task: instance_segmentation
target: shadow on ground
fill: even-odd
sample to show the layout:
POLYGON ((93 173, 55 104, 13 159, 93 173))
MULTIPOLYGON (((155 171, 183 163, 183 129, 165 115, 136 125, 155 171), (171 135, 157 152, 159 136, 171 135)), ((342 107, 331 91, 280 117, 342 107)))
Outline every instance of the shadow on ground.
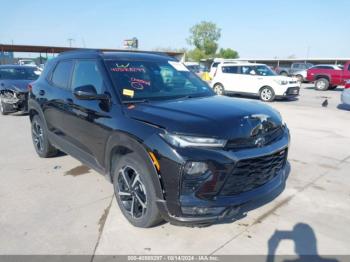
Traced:
POLYGON ((311 262, 315 261, 328 262, 337 262, 337 259, 328 258, 324 258, 318 255, 316 234, 310 225, 303 223, 297 223, 291 231, 286 231, 276 230, 273 234, 268 241, 268 251, 267 262, 274 262, 275 260, 287 262, 291 261, 296 262, 311 262), (281 256, 283 255, 276 256, 276 251, 280 243, 285 240, 290 240, 294 242, 294 249, 296 256, 281 256))

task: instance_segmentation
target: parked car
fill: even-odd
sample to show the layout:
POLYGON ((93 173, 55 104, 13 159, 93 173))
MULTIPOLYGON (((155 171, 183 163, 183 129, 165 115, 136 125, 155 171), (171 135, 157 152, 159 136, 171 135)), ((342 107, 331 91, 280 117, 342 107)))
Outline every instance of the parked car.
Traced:
POLYGON ((199 74, 201 73, 201 69, 199 63, 197 62, 185 62, 184 64, 190 71, 194 73, 199 74))
POLYGON ((347 62, 343 68, 339 66, 335 65, 318 65, 311 68, 307 70, 307 80, 315 83, 315 89, 320 91, 324 91, 330 89, 335 89, 339 85, 344 85, 346 80, 350 78, 350 62, 347 62))
POLYGON ((23 65, 32 66, 36 66, 36 64, 33 60, 27 59, 21 59, 19 60, 18 61, 18 65, 23 65))
POLYGON ((293 63, 289 66, 291 67, 278 67, 275 69, 276 73, 277 73, 284 76, 295 76, 300 82, 304 82, 306 80, 307 74, 307 69, 311 68, 314 65, 310 63, 293 63))
POLYGON ((229 94, 238 94, 259 96, 261 100, 269 102, 274 100, 276 98, 285 98, 299 96, 300 83, 294 78, 276 75, 269 67, 263 64, 241 63, 237 63, 235 64, 219 64, 217 70, 211 83, 213 89, 218 95, 229 94))
POLYGON ((341 95, 341 101, 342 103, 350 108, 350 80, 347 80, 345 83, 344 89, 341 95))
POLYGON ((209 86, 175 59, 165 55, 137 52, 121 52, 107 53, 84 50, 64 53, 48 62, 40 78, 32 84, 29 102, 29 111, 34 147, 40 157, 52 157, 61 149, 102 174, 113 183, 118 204, 125 217, 134 225, 140 227, 150 227, 163 219, 180 224, 206 224, 234 216, 240 206, 284 186, 289 140, 289 132, 280 115, 276 110, 264 104, 216 95, 209 86))
POLYGON ((28 84, 38 78, 41 72, 37 67, 28 66, 10 65, 0 65, 0 112, 4 115, 10 113, 19 111, 26 112, 28 108, 28 84))

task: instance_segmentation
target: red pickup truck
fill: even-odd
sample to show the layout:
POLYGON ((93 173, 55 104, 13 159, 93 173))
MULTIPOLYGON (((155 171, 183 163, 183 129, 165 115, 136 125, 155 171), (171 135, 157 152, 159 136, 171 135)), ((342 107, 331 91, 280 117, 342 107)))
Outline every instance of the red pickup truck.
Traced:
POLYGON ((311 82, 315 82, 315 89, 317 90, 324 91, 330 89, 335 89, 339 85, 344 85, 346 80, 350 79, 350 60, 343 67, 338 65, 317 65, 307 70, 307 80, 311 82))

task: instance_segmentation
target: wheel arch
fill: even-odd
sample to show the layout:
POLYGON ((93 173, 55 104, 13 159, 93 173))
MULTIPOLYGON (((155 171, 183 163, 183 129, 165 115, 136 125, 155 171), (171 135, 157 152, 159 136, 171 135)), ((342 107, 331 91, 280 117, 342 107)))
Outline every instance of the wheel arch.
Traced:
POLYGON ((323 78, 327 79, 330 83, 331 81, 331 77, 329 75, 325 75, 321 74, 320 75, 316 75, 315 77, 315 81, 316 80, 323 78))
POLYGON ((153 163, 149 153, 150 152, 142 142, 130 135, 122 132, 118 132, 118 133, 111 136, 108 140, 106 150, 105 164, 106 168, 106 174, 111 182, 113 182, 113 169, 118 163, 122 156, 132 153, 138 154, 141 158, 145 160, 146 167, 149 175, 155 187, 156 193, 157 198, 164 199, 163 188, 161 181, 161 177, 159 173, 153 163))
POLYGON ((268 87, 269 89, 270 87, 275 94, 275 91, 273 87, 269 85, 263 85, 263 86, 259 88, 259 96, 260 94, 263 89, 264 88, 268 87))

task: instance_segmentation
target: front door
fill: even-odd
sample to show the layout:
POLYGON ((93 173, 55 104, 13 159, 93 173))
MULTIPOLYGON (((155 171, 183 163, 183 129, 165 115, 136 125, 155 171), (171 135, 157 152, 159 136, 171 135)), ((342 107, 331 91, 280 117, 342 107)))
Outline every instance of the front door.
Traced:
POLYGON ((107 101, 95 100, 83 100, 76 98, 73 94, 75 88, 80 86, 91 85, 95 88, 98 94, 101 94, 106 92, 105 86, 102 74, 101 75, 102 68, 98 61, 94 59, 75 60, 74 69, 72 75, 71 84, 72 102, 68 105, 70 108, 64 116, 64 122, 66 139, 69 141, 72 146, 72 150, 76 150, 73 154, 79 153, 78 158, 91 164, 97 169, 103 171, 104 161, 104 153, 105 145, 111 131, 106 127, 111 118, 110 105, 107 101))

